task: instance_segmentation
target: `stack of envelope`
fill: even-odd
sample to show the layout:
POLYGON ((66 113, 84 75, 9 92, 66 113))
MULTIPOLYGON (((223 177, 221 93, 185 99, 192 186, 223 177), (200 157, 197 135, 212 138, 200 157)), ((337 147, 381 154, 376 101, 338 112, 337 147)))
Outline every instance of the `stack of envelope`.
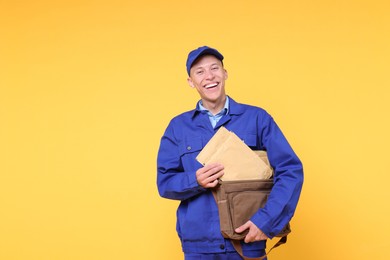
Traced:
POLYGON ((228 131, 225 127, 221 127, 210 140, 196 158, 203 166, 212 163, 221 163, 224 167, 224 174, 221 178, 222 181, 243 180, 249 180, 268 179, 272 177, 273 171, 268 161, 267 156, 265 151, 254 151, 249 148, 234 132, 228 131))

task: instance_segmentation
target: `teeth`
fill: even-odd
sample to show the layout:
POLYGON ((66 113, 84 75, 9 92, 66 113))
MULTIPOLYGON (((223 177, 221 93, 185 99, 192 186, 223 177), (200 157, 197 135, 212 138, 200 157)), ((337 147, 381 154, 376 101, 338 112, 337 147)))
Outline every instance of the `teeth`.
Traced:
POLYGON ((213 83, 213 84, 206 85, 205 88, 208 88, 206 89, 214 87, 218 85, 217 83, 213 83))

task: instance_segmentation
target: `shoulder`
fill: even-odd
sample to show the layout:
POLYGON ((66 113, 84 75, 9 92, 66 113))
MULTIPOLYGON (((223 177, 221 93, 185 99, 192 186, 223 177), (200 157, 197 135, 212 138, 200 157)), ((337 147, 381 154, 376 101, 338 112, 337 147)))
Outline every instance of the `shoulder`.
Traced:
POLYGON ((196 110, 194 109, 182 113, 175 116, 171 119, 170 124, 180 124, 186 122, 190 120, 192 120, 193 117, 196 112, 196 110))
POLYGON ((270 115, 265 109, 261 107, 243 103, 239 103, 230 98, 230 105, 231 111, 234 115, 234 113, 241 114, 247 114, 265 116, 270 116, 270 115))
POLYGON ((175 116, 170 120, 166 130, 166 134, 169 133, 176 135, 184 130, 190 125, 192 124, 192 120, 196 112, 195 109, 194 110, 190 110, 182 113, 175 116))

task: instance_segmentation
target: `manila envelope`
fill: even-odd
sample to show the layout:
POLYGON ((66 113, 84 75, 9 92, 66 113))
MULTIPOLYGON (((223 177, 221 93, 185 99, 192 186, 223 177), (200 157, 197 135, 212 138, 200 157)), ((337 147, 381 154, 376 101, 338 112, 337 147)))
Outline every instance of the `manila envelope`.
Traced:
POLYGON ((272 176, 272 170, 270 167, 265 151, 252 151, 237 135, 223 127, 221 127, 210 140, 196 158, 202 165, 205 165, 216 162, 224 165, 224 174, 220 179, 224 181, 237 180, 245 180, 268 179, 272 176))

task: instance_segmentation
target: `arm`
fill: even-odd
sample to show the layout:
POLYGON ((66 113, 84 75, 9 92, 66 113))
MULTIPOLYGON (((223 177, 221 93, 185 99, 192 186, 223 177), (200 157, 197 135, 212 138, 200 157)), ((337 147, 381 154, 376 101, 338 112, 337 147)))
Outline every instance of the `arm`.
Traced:
POLYGON ((298 201, 302 187, 303 181, 303 170, 302 163, 296 155, 281 131, 272 118, 267 114, 260 123, 259 129, 262 129, 261 134, 261 144, 267 151, 269 160, 274 170, 274 186, 264 208, 261 209, 250 219, 267 237, 272 238, 280 232, 291 219, 294 214, 298 201))
POLYGON ((158 152, 157 167, 157 184, 160 195, 165 198, 179 200, 184 200, 203 192, 207 188, 216 187, 218 180, 223 174, 223 166, 219 164, 211 164, 201 168, 201 163, 197 169, 186 171, 183 166, 179 150, 179 143, 175 138, 173 126, 170 124, 161 139, 160 148, 158 152))

